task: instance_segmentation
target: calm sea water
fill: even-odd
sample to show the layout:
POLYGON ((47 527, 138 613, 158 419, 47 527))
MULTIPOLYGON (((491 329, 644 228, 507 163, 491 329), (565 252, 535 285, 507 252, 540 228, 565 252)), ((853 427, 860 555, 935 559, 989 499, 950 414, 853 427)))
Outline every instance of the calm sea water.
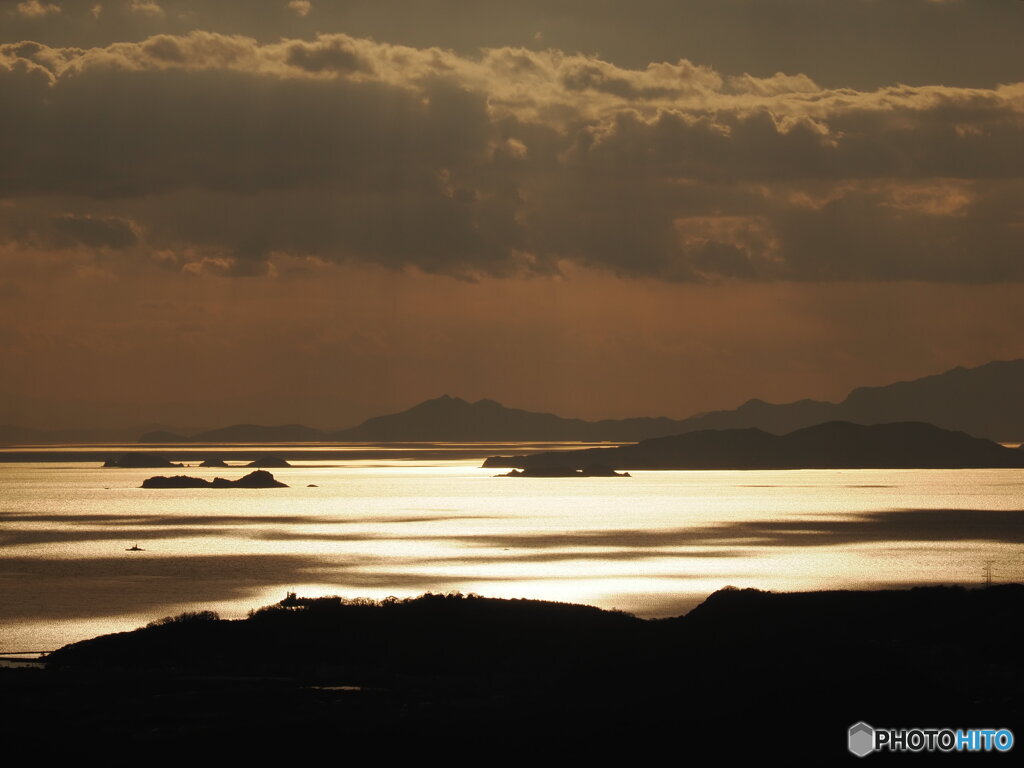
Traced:
MULTIPOLYGON (((0 463, 0 652, 43 651, 98 634, 131 629, 159 617, 204 607, 234 618, 289 593, 378 598, 455 590, 502 597, 525 597, 588 603, 649 616, 679 615, 724 585, 786 590, 982 583, 987 560, 995 582, 1024 581, 1024 470, 669 471, 635 472, 632 478, 499 479, 461 451, 431 451, 428 458, 353 460, 296 460, 296 467, 272 471, 289 489, 148 490, 138 487, 154 470, 101 469, 95 461, 0 463)), ((189 469, 192 475, 238 477, 248 469, 189 469)))

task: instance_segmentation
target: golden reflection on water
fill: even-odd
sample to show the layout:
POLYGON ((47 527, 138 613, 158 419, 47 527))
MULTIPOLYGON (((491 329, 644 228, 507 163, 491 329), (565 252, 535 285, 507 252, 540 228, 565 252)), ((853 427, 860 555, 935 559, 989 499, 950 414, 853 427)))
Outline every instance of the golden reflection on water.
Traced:
MULTIPOLYGON (((633 478, 497 478, 476 459, 386 460, 377 458, 355 461, 297 459, 299 466, 273 471, 289 489, 145 490, 138 487, 154 470, 99 469, 95 464, 0 464, 0 651, 40 650, 104 632, 128 629, 155 618, 202 606, 232 618, 283 597, 286 591, 378 598, 457 590, 499 597, 526 597, 589 603, 651 616, 679 614, 725 585, 783 590, 903 586, 926 583, 979 584, 985 559, 993 561, 997 581, 1024 580, 1024 473, 1020 470, 863 470, 635 472, 633 478), (125 552, 137 542, 144 552, 125 552)), ((237 476, 245 469, 188 469, 189 474, 237 476)))

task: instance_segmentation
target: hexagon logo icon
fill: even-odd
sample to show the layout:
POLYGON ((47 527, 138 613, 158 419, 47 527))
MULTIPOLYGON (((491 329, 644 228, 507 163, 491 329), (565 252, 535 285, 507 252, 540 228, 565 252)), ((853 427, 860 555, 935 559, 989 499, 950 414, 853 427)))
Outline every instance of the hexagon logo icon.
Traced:
POLYGON ((874 731, 873 727, 861 721, 850 727, 848 733, 848 748, 851 753, 859 757, 863 757, 874 751, 874 731))

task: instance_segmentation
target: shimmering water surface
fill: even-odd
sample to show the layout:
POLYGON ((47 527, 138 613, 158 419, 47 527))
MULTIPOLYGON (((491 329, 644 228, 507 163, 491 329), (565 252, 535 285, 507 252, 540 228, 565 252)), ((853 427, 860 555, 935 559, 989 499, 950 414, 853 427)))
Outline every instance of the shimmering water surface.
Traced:
MULTIPOLYGON (((680 614, 725 585, 781 590, 899 586, 936 583, 978 585, 989 560, 994 581, 1024 581, 1024 470, 666 471, 634 472, 632 478, 498 479, 462 448, 403 451, 400 458, 293 460, 297 467, 272 471, 289 489, 141 490, 142 479, 168 470, 101 469, 95 461, 0 463, 0 652, 47 650, 96 634, 130 629, 159 617, 203 607, 233 618, 284 597, 287 591, 378 598, 457 590, 491 596, 540 598, 615 607, 648 616, 680 614), (136 543, 146 551, 125 551, 136 543)), ((191 468, 191 475, 237 477, 249 470, 191 468)))

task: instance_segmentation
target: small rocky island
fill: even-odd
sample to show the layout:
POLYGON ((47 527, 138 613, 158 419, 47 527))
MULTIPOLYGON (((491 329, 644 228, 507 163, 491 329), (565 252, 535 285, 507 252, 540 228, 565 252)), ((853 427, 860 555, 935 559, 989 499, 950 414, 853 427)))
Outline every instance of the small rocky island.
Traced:
POLYGON ((264 470, 256 470, 236 480, 230 480, 218 477, 212 480, 182 475, 170 477, 162 476, 150 477, 143 482, 141 488, 156 488, 160 489, 173 488, 264 488, 289 487, 278 480, 269 472, 264 470))
POLYGON ((258 458, 245 466, 252 468, 285 468, 293 466, 287 460, 278 456, 271 455, 258 458))
POLYGON ((606 465, 589 465, 582 468, 578 468, 565 466, 526 468, 521 471, 516 469, 504 474, 498 475, 500 477, 555 478, 568 477, 630 477, 629 472, 617 472, 612 468, 606 465))
POLYGON ((208 458, 202 462, 199 466, 205 468, 227 468, 229 465, 221 459, 217 458, 208 458))

